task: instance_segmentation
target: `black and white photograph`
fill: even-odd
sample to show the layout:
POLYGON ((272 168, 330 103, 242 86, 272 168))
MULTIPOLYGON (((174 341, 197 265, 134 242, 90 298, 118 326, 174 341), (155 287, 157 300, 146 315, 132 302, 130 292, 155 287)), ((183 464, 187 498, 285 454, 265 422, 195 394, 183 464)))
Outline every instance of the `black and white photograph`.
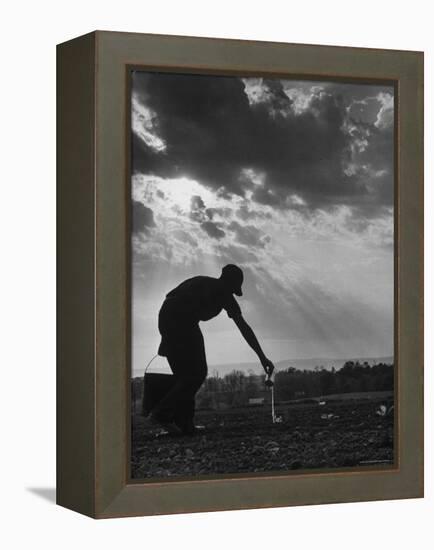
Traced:
POLYGON ((130 290, 131 300, 130 475, 132 480, 195 478, 255 475, 395 467, 395 396, 394 320, 395 88, 393 83, 276 77, 159 72, 134 67, 130 72, 130 290))
POLYGON ((405 5, 374 1, 352 6, 337 0, 305 2, 239 2, 228 0, 202 6, 196 0, 147 2, 74 2, 73 6, 24 0, 2 6, 2 109, 3 339, 2 445, 3 549, 72 550, 101 547, 105 550, 140 544, 151 550, 280 550, 285 545, 305 550, 430 550, 434 541, 434 369, 434 291, 434 185, 434 110, 434 35, 429 1, 416 0, 405 5))

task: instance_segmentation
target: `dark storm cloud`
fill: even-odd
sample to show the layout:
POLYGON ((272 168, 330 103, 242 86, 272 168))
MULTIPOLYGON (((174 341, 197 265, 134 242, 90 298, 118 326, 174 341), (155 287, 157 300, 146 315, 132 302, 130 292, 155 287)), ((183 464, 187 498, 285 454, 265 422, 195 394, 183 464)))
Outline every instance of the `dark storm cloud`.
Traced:
POLYGON ((280 113, 284 113, 288 111, 293 103, 293 101, 285 94, 283 86, 281 81, 276 79, 264 79, 263 84, 268 89, 268 93, 267 102, 272 112, 276 114, 280 113))
POLYGON ((211 76, 134 72, 133 91, 136 98, 155 113, 155 131, 167 146, 164 152, 156 152, 133 133, 133 171, 168 177, 186 176, 197 180, 215 191, 221 196, 229 197, 234 194, 243 197, 251 190, 253 201, 279 208, 292 207, 290 197, 294 194, 302 198, 310 209, 347 204, 374 213, 381 207, 392 204, 392 174, 384 186, 367 185, 366 175, 356 170, 345 170, 346 164, 351 161, 373 165, 377 171, 391 166, 392 136, 390 129, 380 129, 375 126, 373 112, 363 119, 350 117, 347 110, 350 93, 344 90, 352 89, 355 98, 362 98, 386 89, 381 87, 355 86, 347 88, 342 84, 326 83, 325 92, 312 97, 309 108, 296 115, 292 110, 293 100, 286 95, 281 82, 277 80, 267 80, 262 84, 266 89, 266 101, 250 105, 243 82, 239 78, 211 76), (247 168, 264 174, 264 185, 257 186, 241 172, 247 168), (366 128, 368 135, 365 150, 357 152, 354 147, 358 132, 363 134, 366 128), (350 119, 352 133, 345 130, 350 119))
POLYGON ((220 239, 224 237, 225 237, 225 232, 221 229, 220 229, 218 225, 210 221, 206 221, 202 223, 201 224, 201 228, 211 237, 215 239, 220 239))
POLYGON ((149 208, 145 206, 140 202, 136 201, 132 201, 132 226, 134 232, 147 232, 149 228, 155 226, 153 211, 149 208))

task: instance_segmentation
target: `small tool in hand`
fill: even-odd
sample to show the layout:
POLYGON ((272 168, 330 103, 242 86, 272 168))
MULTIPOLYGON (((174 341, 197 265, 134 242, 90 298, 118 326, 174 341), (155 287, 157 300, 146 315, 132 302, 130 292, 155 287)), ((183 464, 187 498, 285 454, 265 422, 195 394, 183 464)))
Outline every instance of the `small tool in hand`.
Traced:
POLYGON ((265 385, 270 388, 274 386, 274 384, 271 378, 268 376, 265 381, 265 385))
POLYGON ((272 379, 272 373, 268 373, 265 380, 265 385, 270 388, 273 387, 274 383, 272 379))
POLYGON ((271 393, 271 410, 272 422, 275 423, 276 421, 275 409, 274 398, 274 383, 272 377, 272 372, 267 374, 265 381, 265 386, 270 389, 271 393))

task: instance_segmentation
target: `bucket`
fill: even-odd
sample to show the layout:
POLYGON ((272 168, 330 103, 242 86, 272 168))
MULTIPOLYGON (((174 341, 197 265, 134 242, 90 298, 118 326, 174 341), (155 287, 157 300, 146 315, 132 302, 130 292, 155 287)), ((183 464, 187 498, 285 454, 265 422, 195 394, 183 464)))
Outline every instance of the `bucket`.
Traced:
POLYGON ((150 412, 170 390, 173 387, 175 378, 172 374, 150 373, 144 373, 144 386, 142 408, 143 416, 147 416, 150 412))

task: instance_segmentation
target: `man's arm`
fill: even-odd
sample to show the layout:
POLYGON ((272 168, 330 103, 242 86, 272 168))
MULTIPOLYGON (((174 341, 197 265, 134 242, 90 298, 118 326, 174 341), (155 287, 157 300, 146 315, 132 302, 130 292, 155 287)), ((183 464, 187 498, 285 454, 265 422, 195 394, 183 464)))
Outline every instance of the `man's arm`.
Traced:
POLYGON ((256 353, 267 375, 271 375, 274 369, 274 365, 265 355, 252 329, 245 320, 241 314, 232 317, 235 323, 246 341, 249 345, 256 353))

